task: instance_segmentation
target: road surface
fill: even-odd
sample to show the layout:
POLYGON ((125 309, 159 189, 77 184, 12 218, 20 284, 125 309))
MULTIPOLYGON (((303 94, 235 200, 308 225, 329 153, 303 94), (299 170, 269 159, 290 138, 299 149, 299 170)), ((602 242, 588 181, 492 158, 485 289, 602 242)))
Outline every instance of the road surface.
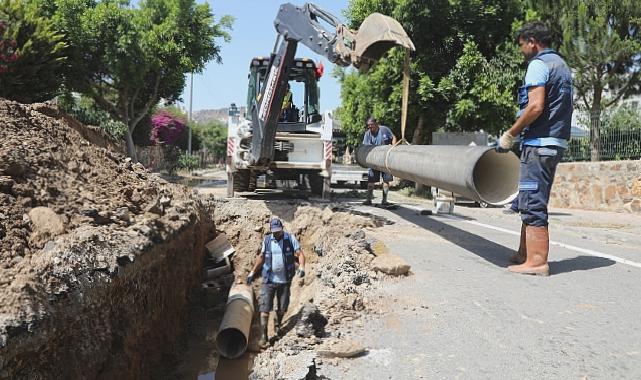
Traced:
POLYGON ((331 365, 324 362, 321 373, 332 379, 482 379, 641 379, 641 217, 635 215, 555 209, 551 217, 550 278, 507 273, 508 258, 517 246, 521 219, 516 215, 504 215, 501 209, 455 208, 455 215, 419 215, 420 207, 406 205, 393 212, 359 205, 357 209, 385 216, 396 223, 367 232, 385 243, 393 253, 401 256, 412 265, 412 275, 385 284, 376 296, 382 308, 382 313, 369 313, 359 322, 344 326, 370 350, 368 355, 331 365))
MULTIPOLYGON (((319 374, 333 379, 641 379, 641 216, 637 215, 558 209, 552 210, 550 232, 552 243, 550 255, 550 277, 523 276, 507 272, 508 258, 517 247, 520 222, 518 215, 505 215, 497 208, 482 209, 456 206, 454 215, 420 215, 420 209, 431 209, 431 202, 406 198, 393 191, 389 198, 401 205, 396 211, 360 206, 364 192, 338 190, 337 197, 351 195, 340 201, 353 204, 354 209, 384 216, 395 223, 366 232, 412 265, 411 276, 387 281, 370 299, 378 307, 358 320, 344 323, 342 329, 369 349, 369 354, 353 359, 320 361, 319 374)), ((220 197, 224 196, 224 183, 205 182, 198 191, 220 197)))

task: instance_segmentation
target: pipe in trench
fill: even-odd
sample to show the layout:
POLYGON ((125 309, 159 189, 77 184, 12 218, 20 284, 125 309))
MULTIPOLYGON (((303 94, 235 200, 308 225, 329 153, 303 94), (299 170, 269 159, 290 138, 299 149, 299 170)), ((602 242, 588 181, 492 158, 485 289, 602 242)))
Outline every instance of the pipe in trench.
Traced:
POLYGON ((243 355, 248 346, 252 317, 254 312, 253 291, 250 286, 243 284, 236 284, 230 289, 226 308, 216 338, 216 343, 218 350, 222 356, 230 359, 234 359, 243 355))
POLYGON ((520 160, 512 153, 498 153, 492 147, 436 145, 413 145, 381 146, 361 145, 356 151, 356 160, 361 166, 389 173, 400 178, 450 191, 467 198, 492 205, 501 205, 511 202, 518 193, 519 171, 520 160))

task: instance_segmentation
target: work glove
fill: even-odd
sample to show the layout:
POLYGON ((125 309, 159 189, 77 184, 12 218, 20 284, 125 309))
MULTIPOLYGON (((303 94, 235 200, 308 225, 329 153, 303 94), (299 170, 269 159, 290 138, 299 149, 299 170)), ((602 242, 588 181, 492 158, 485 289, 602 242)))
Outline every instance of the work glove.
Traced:
POLYGON ((515 138, 516 137, 511 135, 509 131, 506 131, 501 137, 499 140, 497 147, 497 151, 501 152, 505 152, 510 151, 514 143, 515 138), (500 148, 501 150, 498 149, 500 148))
POLYGON ((305 276, 305 272, 304 269, 299 269, 298 273, 299 277, 303 278, 305 276))
POLYGON ((252 272, 250 272, 246 279, 246 281, 247 285, 251 285, 253 281, 254 273, 252 272))

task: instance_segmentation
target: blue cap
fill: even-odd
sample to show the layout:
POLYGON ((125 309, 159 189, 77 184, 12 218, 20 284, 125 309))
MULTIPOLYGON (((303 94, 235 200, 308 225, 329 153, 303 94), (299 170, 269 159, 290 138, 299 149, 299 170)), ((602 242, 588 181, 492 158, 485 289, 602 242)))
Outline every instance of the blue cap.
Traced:
POLYGON ((270 228, 271 232, 275 232, 282 231, 283 229, 283 225, 280 219, 276 218, 275 218, 271 220, 270 224, 270 228))

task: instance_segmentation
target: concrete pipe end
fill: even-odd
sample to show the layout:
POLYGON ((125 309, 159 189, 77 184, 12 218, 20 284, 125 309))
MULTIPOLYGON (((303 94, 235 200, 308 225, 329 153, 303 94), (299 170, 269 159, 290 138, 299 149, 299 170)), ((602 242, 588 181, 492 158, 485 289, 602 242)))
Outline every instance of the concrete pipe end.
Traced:
POLYGON ((216 339, 216 343, 219 353, 226 358, 231 359, 235 359, 243 355, 247 349, 248 343, 247 338, 243 332, 238 329, 229 327, 218 332, 216 339))
POLYGON ((489 147, 488 150, 480 157, 475 166, 473 172, 473 179, 475 188, 479 196, 480 200, 492 205, 499 206, 509 203, 515 198, 518 193, 519 171, 520 160, 512 153, 499 153, 489 147))

